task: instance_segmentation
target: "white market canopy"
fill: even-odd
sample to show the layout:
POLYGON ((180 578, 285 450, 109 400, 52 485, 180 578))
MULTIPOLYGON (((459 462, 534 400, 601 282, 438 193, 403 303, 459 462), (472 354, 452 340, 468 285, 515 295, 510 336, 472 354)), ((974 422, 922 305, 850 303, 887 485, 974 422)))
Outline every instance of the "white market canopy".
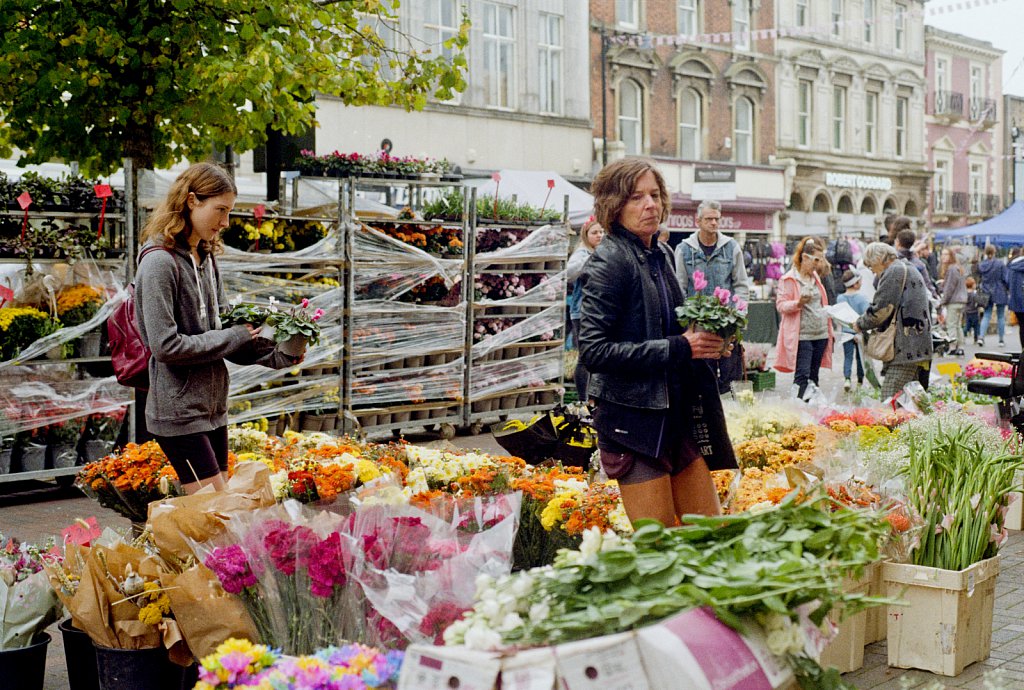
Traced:
POLYGON ((542 207, 547 196, 546 209, 562 210, 565 195, 569 195, 569 221, 574 226, 580 226, 593 212, 593 197, 553 171, 500 170, 500 183, 491 178, 478 180, 466 180, 467 185, 477 187, 477 196, 486 195, 494 196, 496 188, 500 199, 509 199, 514 195, 519 203, 527 203, 538 208, 542 207), (548 180, 554 180, 554 187, 549 190, 548 180))

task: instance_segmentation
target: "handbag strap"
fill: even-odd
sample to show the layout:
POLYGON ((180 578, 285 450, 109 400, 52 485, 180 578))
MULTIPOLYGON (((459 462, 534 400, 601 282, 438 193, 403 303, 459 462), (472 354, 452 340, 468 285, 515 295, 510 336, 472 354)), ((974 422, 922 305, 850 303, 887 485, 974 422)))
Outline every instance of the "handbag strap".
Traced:
POLYGON ((897 307, 893 314, 892 326, 896 328, 896 321, 902 309, 902 298, 905 288, 909 269, 905 261, 901 262, 904 268, 904 273, 899 294, 899 300, 897 303, 897 307))

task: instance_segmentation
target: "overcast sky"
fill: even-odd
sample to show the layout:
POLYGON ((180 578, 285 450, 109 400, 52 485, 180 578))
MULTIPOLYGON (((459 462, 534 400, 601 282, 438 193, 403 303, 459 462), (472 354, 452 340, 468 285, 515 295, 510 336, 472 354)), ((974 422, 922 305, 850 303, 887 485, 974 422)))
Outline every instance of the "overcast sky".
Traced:
POLYGON ((992 43, 996 48, 1006 51, 1003 56, 1003 93, 1024 96, 1024 41, 1021 36, 1024 29, 1024 0, 981 0, 983 6, 931 15, 930 12, 963 4, 973 4, 975 0, 931 0, 925 4, 925 24, 992 43))

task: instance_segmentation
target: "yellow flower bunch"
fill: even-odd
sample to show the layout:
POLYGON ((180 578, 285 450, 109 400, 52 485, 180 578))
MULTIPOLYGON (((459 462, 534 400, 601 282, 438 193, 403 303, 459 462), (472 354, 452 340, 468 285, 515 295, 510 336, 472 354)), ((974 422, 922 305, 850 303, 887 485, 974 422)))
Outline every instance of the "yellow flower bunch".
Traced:
POLYGON ((564 491, 558 493, 550 500, 541 513, 541 525, 545 530, 550 531, 554 528, 556 524, 563 522, 563 511, 573 508, 577 505, 577 497, 579 492, 575 491, 564 491))
POLYGON ((148 581, 143 584, 143 591, 139 598, 140 611, 137 619, 148 625, 158 625, 164 617, 170 613, 170 598, 161 588, 159 583, 154 581, 148 581))
POLYGON ((57 311, 59 316, 63 316, 68 311, 82 307, 98 307, 103 305, 106 300, 104 292, 100 287, 84 284, 79 284, 61 290, 57 297, 57 311))
POLYGON ((49 315, 33 307, 2 307, 0 310, 0 330, 7 331, 14 320, 19 317, 25 317, 34 318, 45 321, 51 320, 49 315))

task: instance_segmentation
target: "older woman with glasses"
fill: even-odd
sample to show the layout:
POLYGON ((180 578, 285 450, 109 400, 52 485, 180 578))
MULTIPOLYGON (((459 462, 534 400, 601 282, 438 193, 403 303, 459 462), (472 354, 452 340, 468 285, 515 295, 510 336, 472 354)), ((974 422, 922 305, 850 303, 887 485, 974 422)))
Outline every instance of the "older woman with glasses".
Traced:
POLYGON ((878 278, 875 295, 865 314, 853 325, 856 332, 883 331, 896 319, 896 327, 892 360, 883 363, 883 375, 882 398, 890 398, 900 392, 907 383, 927 375, 933 354, 929 294, 919 271, 905 261, 898 259, 896 251, 891 245, 875 241, 865 248, 862 261, 878 278))
POLYGON ((797 396, 802 400, 808 398, 818 386, 820 367, 831 368, 834 337, 831 321, 825 309, 828 303, 826 291, 820 276, 831 270, 819 244, 811 237, 800 240, 794 254, 792 268, 780 279, 776 299, 777 309, 781 317, 777 341, 777 360, 774 368, 785 373, 794 373, 794 384, 797 388, 797 396))

